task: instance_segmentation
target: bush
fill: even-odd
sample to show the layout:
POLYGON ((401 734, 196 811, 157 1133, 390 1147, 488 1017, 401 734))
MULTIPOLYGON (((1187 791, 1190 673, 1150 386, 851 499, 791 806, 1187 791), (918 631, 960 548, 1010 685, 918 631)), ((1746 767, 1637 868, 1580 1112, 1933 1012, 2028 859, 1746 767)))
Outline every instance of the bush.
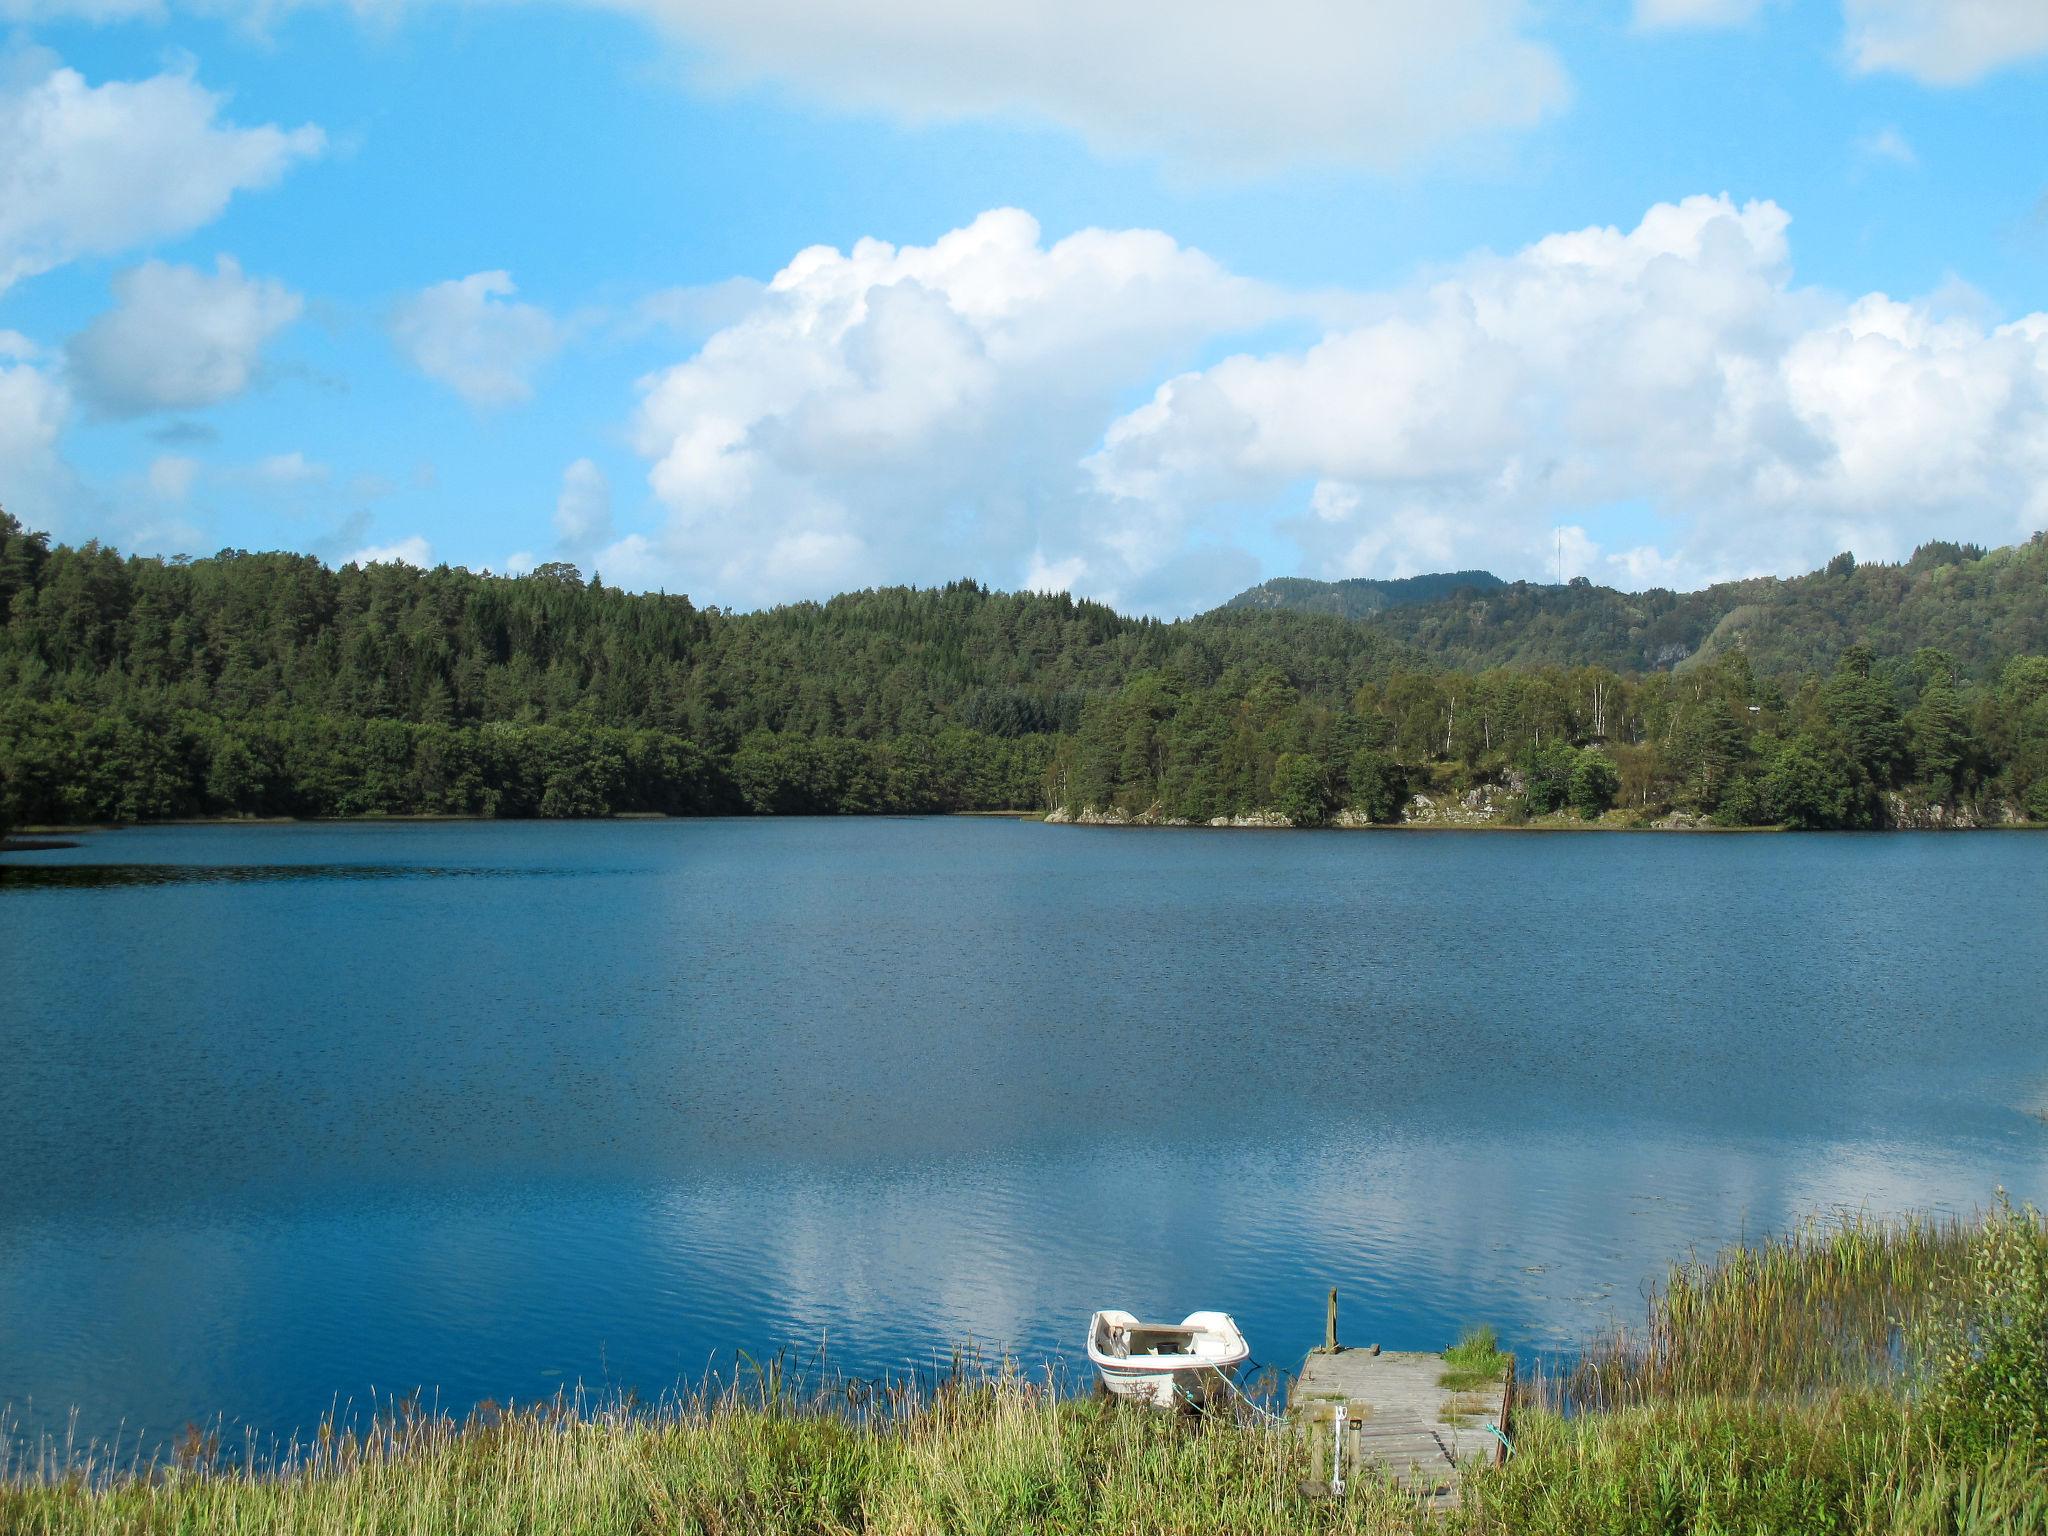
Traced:
POLYGON ((1920 1345, 1929 1375, 1926 1400, 1952 1444, 1984 1454, 2009 1443, 2048 1448, 2048 1236, 2032 1206, 2015 1212, 2003 1192, 1954 1277, 1962 1304, 1953 1311, 1934 1314, 1920 1327, 1920 1345))
POLYGON ((1595 820, 1612 806, 1620 785, 1619 770, 1613 760, 1596 748, 1587 748, 1579 754, 1570 776, 1568 787, 1569 798, 1573 809, 1585 820, 1595 820))
POLYGON ((1524 794, 1528 812, 1533 815, 1545 815, 1560 809, 1570 800, 1572 777, 1578 765, 1578 755, 1567 746, 1554 742, 1545 746, 1532 748, 1523 756, 1524 794))

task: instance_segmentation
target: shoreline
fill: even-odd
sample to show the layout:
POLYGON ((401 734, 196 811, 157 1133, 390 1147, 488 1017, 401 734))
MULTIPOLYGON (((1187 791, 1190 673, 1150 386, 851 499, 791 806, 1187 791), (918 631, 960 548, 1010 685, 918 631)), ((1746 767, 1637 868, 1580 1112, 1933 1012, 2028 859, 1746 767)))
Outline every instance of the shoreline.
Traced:
MULTIPOLYGON (((1121 830, 1176 831, 1540 833, 1545 834, 1628 834, 1661 833, 1720 835, 1781 834, 1801 830, 1780 825, 1644 824, 1611 819, 1545 818, 1516 823, 1490 819, 1406 819, 1375 823, 1343 814, 1307 828, 1272 815, 1250 815, 1204 821, 1007 809, 966 811, 837 813, 798 816, 750 815, 692 816, 653 812, 625 812, 603 817, 490 817, 468 813, 400 813, 342 817, 195 817, 91 824, 41 823, 20 826, 0 842, 0 853, 46 851, 79 846, 76 838, 148 827, 249 827, 404 825, 447 823, 499 824, 899 819, 954 818, 1121 830)), ((2048 821, 2002 821, 1962 826, 1894 826, 1824 830, 1833 837, 1919 833, 2048 833, 2048 821)))

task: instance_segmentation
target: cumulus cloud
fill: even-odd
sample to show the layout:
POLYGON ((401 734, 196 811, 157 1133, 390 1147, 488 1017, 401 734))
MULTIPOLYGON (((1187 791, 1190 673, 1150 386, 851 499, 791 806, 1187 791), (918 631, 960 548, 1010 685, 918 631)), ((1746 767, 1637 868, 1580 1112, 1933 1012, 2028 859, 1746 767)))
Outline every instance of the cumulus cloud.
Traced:
MULTIPOLYGON (((999 209, 923 248, 871 242, 799 252, 742 319, 714 333, 693 357, 645 379, 633 434, 665 521, 597 552, 612 578, 684 589, 721 603, 774 602, 878 581, 936 581, 971 570, 1003 584, 1067 587, 1152 612, 1205 607, 1262 573, 1248 550, 1294 547, 1294 566, 1322 576, 1395 575, 1481 564, 1529 577, 1550 572, 1565 527, 1573 572, 1634 586, 1808 568, 1844 547, 1888 559, 1932 534, 2002 541, 2048 522, 2048 316, 2001 323, 1967 295, 1849 300, 1795 284, 1787 213, 1775 203, 1700 196, 1650 208, 1634 226, 1564 231, 1508 255, 1480 254, 1413 288, 1307 299, 1243 280, 1158 232, 1088 230, 1048 246, 1027 214, 999 209), (1213 358, 1226 335, 1270 336, 1313 325, 1313 343, 1213 358)), ((565 483, 565 532, 586 524, 565 483)))
POLYGON ((996 210, 922 248, 862 240, 849 253, 819 246, 797 254, 745 317, 713 334, 693 358, 645 379, 633 440, 651 462, 650 483, 669 518, 654 538, 620 542, 600 555, 604 571, 666 581, 724 602, 774 601, 872 581, 942 579, 976 568, 1021 575, 1042 544, 1062 558, 1129 533, 1097 526, 1077 466, 1120 398, 1216 335, 1269 320, 1289 302, 1157 232, 1086 230, 1045 246, 1035 221, 1018 210, 996 210))
POLYGON ((1787 215, 1773 203, 1697 197, 1652 208, 1632 231, 1604 227, 1551 236, 1511 256, 1480 258, 1428 288, 1384 297, 1382 314, 1298 351, 1238 356, 1171 380, 1111 426, 1089 466, 1101 491, 1150 529, 1192 526, 1218 502, 1278 505, 1302 481, 1315 484, 1307 512, 1281 520, 1319 574, 1397 573, 1480 561, 1534 574, 1548 567, 1554 523, 1622 501, 1650 502, 1683 545, 1673 556, 1646 545, 1604 558, 1615 575, 1700 581, 1755 570, 1801 568, 1849 545, 1869 556, 1898 557, 1929 532, 1953 528, 1992 538, 2016 537, 2048 520, 2048 315, 1997 326, 1874 294, 1847 304, 1791 284, 1787 215))
POLYGON ((401 564, 424 569, 433 565, 432 545, 422 536, 413 535, 389 544, 360 548, 348 556, 344 564, 368 565, 375 564, 401 564))
POLYGON ((199 86, 188 70, 163 73, 144 80, 91 85, 78 73, 33 50, 0 60, 0 289, 82 255, 104 255, 187 233, 215 219, 236 192, 273 186, 291 165, 322 150, 324 139, 319 128, 240 127, 220 121, 224 98, 199 86))
POLYGON ((69 355, 73 371, 86 397, 106 415, 135 415, 161 410, 186 410, 220 403, 243 393, 253 380, 264 345, 302 314, 302 299, 276 280, 246 278, 232 257, 221 256, 213 273, 153 260, 115 277, 115 305, 70 342, 69 355))
POLYGON ((2039 0, 1844 0, 1848 52, 1853 67, 1861 72, 1897 71, 1927 84, 1946 86, 1968 84, 1997 69, 2048 56, 2048 5, 2039 0))
POLYGON ((572 551, 587 550, 609 539, 612 531, 611 491, 609 482, 600 467, 588 458, 579 458, 567 467, 557 499, 554 517, 555 527, 565 549, 572 551))
POLYGON ((402 304, 393 319, 392 336, 401 353, 426 376, 446 385, 478 408, 507 406, 531 398, 533 378, 558 349, 563 339, 561 327, 546 310, 513 299, 517 289, 506 271, 492 270, 429 286, 402 304))

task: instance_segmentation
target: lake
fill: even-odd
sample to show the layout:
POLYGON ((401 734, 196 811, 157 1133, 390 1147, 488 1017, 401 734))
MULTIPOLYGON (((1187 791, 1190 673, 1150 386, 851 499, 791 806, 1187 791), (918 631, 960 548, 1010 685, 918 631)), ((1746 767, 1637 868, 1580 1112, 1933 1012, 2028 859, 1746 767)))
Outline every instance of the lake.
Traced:
POLYGON ((1481 1320, 1526 1354, 1565 1348, 1607 1319, 1640 1317, 1643 1281, 1676 1256, 1834 1208, 1972 1210, 1998 1187, 2048 1200, 2048 839, 2028 834, 1740 836, 1130 831, 973 819, 141 827, 0 861, 0 1390, 17 1430, 159 1438, 193 1420, 303 1434, 333 1405, 420 1387, 446 1407, 549 1395, 568 1383, 657 1394, 746 1352, 803 1351, 863 1375, 930 1367, 963 1340, 1071 1362, 1092 1309, 1233 1311, 1262 1362, 1291 1366, 1320 1336, 1325 1288, 1341 1286, 1346 1341, 1434 1349, 1481 1320))

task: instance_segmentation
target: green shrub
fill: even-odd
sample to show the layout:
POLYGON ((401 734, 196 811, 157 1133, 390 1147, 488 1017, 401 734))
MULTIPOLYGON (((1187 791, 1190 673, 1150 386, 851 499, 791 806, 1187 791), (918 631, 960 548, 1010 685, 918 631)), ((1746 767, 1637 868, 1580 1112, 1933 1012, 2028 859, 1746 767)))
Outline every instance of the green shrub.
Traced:
POLYGON ((1919 1352, 1927 1370, 1926 1405, 1936 1415, 1945 1435, 1958 1445, 1983 1452, 2008 1443, 2048 1448, 2048 1236, 2032 1206, 2015 1212, 2001 1190, 1998 1202, 1951 1278, 1958 1305, 1927 1316, 1918 1326, 1919 1352))

